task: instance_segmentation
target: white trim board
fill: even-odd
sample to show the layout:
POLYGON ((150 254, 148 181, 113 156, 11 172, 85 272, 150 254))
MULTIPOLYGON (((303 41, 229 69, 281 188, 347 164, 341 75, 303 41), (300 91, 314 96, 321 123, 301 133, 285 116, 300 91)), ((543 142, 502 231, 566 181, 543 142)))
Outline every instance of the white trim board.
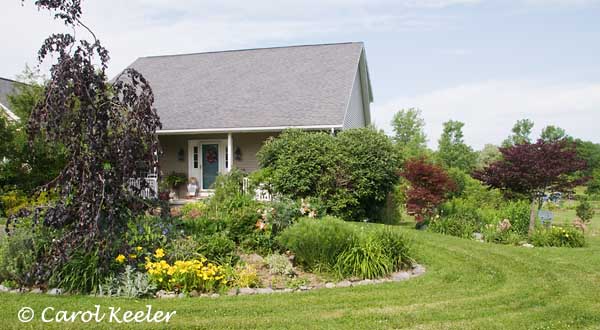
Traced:
POLYGON ((4 104, 0 103, 0 108, 2 108, 5 112, 9 118, 10 119, 14 121, 18 121, 21 119, 16 115, 7 107, 4 104))
POLYGON ((224 133, 247 132, 276 132, 294 128, 298 129, 311 130, 322 130, 339 129, 343 128, 343 125, 312 125, 310 126, 288 126, 266 127, 249 127, 227 128, 194 129, 185 129, 163 130, 158 130, 157 133, 159 135, 176 135, 181 134, 224 133))

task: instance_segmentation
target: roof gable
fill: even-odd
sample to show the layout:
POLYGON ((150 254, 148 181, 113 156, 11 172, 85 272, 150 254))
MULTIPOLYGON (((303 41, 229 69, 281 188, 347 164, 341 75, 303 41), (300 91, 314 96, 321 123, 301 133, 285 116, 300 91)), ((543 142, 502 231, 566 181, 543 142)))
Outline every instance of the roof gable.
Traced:
POLYGON ((7 118, 11 120, 16 120, 20 119, 9 109, 9 104, 8 95, 18 93, 15 87, 19 82, 4 78, 0 78, 0 111, 1 111, 0 115, 4 115, 7 118))
POLYGON ((130 67, 140 71, 150 83, 155 95, 155 104, 163 126, 163 130, 203 130, 233 128, 309 126, 343 126, 350 96, 363 51, 363 43, 344 43, 304 46, 299 46, 167 56, 145 57, 137 59, 130 67))

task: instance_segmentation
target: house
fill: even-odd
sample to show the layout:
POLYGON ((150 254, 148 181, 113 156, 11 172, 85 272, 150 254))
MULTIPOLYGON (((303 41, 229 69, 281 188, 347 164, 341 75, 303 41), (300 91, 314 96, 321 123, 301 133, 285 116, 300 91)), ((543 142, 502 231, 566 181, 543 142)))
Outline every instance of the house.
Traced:
POLYGON ((8 95, 13 94, 17 92, 15 86, 20 83, 12 80, 0 77, 0 117, 6 118, 9 122, 10 121, 14 122, 19 120, 19 117, 14 114, 9 108, 8 95))
POLYGON ((209 193, 218 173, 230 171, 234 167, 250 173, 259 167, 256 154, 265 140, 289 128, 334 132, 348 128, 363 127, 371 124, 370 105, 373 99, 364 46, 361 42, 295 46, 212 52, 165 56, 140 57, 129 66, 141 72, 151 85, 155 96, 155 106, 163 126, 158 133, 163 154, 160 159, 161 170, 164 175, 172 173, 184 173, 189 179, 194 178, 199 182, 199 194, 209 193))

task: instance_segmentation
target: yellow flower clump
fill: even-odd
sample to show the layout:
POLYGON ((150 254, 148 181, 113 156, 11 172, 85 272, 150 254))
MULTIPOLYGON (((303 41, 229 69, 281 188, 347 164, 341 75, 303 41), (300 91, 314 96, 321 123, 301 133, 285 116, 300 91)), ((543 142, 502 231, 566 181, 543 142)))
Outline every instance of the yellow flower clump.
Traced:
POLYGON ((169 290, 178 289, 182 291, 200 290, 201 291, 211 291, 222 285, 226 285, 227 281, 223 267, 208 262, 206 258, 185 261, 181 260, 175 261, 172 265, 164 260, 154 261, 146 260, 145 267, 150 278, 153 281, 161 288, 169 290))
POLYGON ((118 263, 123 263, 126 259, 126 258, 123 254, 119 254, 115 259, 118 263))
POLYGON ((157 248, 159 249, 156 249, 154 256, 159 259, 163 257, 164 257, 165 254, 163 249, 161 248, 157 248))

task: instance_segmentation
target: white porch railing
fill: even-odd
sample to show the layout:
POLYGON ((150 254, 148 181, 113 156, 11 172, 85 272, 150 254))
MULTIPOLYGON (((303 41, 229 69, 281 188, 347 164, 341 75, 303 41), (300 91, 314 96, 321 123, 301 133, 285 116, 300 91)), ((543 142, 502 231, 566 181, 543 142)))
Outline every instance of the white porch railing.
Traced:
MULTIPOLYGON (((273 195, 268 191, 270 190, 266 189, 267 185, 263 183, 260 183, 256 189, 254 189, 254 194, 253 198, 258 201, 272 201, 273 199, 273 195)), ((244 177, 246 178, 243 178, 243 183, 242 188, 244 193, 247 194, 252 193, 248 190, 250 190, 250 180, 248 177, 244 177)))
POLYGON ((142 178, 130 178, 128 182, 130 189, 135 188, 138 190, 141 188, 141 184, 142 180, 146 181, 147 186, 139 192, 142 198, 158 198, 158 178, 156 174, 150 174, 146 177, 142 178))

